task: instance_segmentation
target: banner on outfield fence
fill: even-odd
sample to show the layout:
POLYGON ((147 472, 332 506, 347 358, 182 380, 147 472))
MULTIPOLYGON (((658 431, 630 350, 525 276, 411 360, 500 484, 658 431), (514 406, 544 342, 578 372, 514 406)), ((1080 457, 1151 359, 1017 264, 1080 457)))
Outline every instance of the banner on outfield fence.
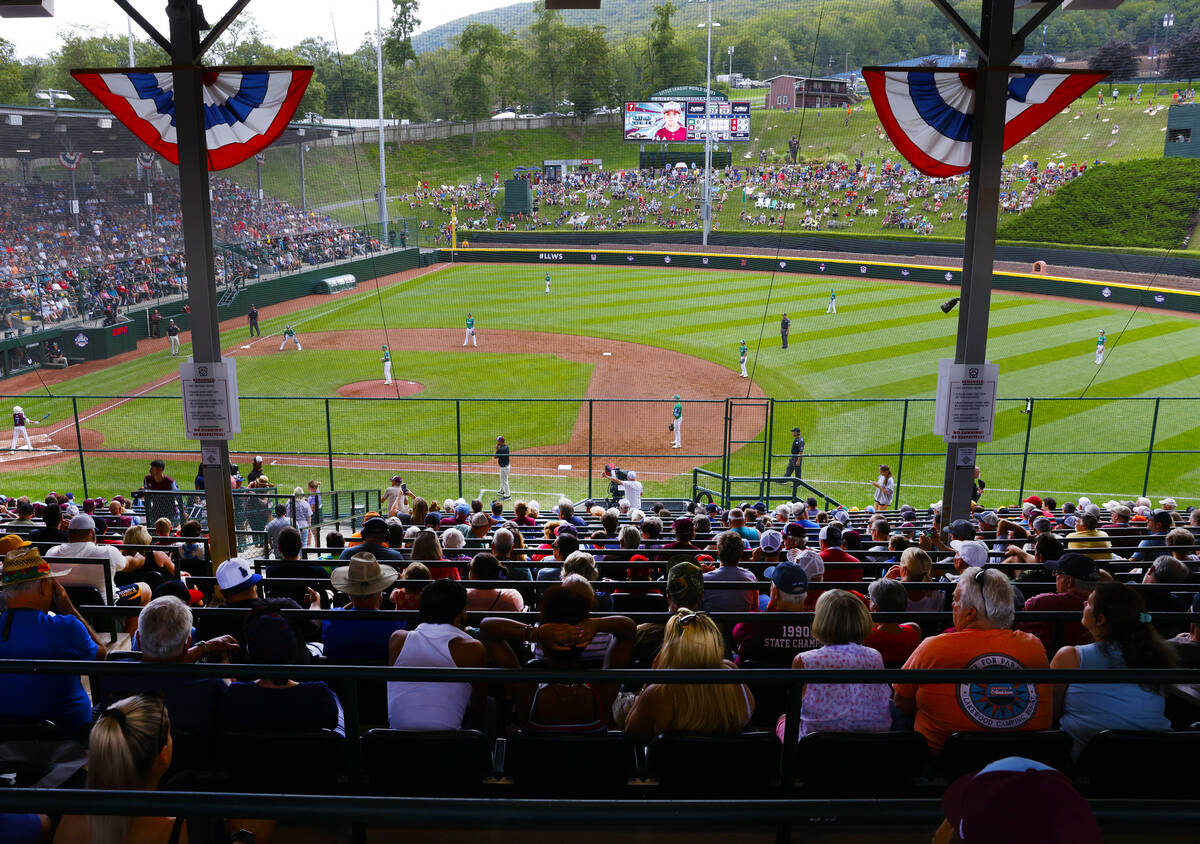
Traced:
POLYGON ((991 442, 993 435, 998 378, 998 364, 957 364, 951 359, 940 359, 939 363, 937 393, 934 422, 934 433, 940 435, 949 443, 968 443, 991 442))
POLYGON ((185 430, 185 438, 195 440, 228 440, 241 433, 235 360, 223 357, 221 362, 196 362, 192 360, 181 362, 180 373, 185 430))

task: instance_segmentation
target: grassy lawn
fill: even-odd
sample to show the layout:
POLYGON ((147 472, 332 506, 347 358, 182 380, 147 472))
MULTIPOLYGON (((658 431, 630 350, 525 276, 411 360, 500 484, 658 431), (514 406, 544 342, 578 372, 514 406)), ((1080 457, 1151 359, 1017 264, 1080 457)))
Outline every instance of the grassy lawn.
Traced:
MULTIPOLYGON (((773 453, 786 453, 791 424, 799 424, 808 440, 805 477, 847 503, 866 504, 876 464, 885 461, 897 468, 903 447, 902 500, 924 505, 940 496, 942 443, 932 430, 932 398, 937 359, 953 355, 956 317, 941 314, 942 289, 850 279, 836 281, 839 315, 825 315, 831 279, 749 273, 632 268, 555 267, 553 296, 540 293, 544 268, 460 264, 385 290, 357 293, 333 314, 325 304, 286 317, 299 331, 382 329, 381 309, 390 327, 458 327, 470 308, 483 338, 491 329, 522 329, 638 342, 703 358, 735 370, 737 342, 748 340, 755 382, 777 402, 773 453), (780 350, 776 323, 785 310, 793 320, 791 350, 780 350)), ((1200 480, 1200 466, 1190 453, 1200 429, 1196 402, 1169 399, 1200 395, 1200 336, 1195 321, 1162 314, 999 294, 993 297, 989 357, 1002 371, 995 441, 979 449, 992 504, 1013 503, 1020 482, 1026 426, 1031 425, 1025 488, 1048 494, 1140 495, 1147 468, 1146 447, 1156 402, 1132 399, 1161 397, 1149 481, 1150 493, 1186 499, 1200 480), (1095 336, 1101 327, 1109 333, 1109 356, 1103 369, 1092 363, 1095 336), (1022 413, 1025 395, 1038 397, 1032 418, 1022 413)), ((422 400, 447 397, 554 398, 552 403, 461 403, 462 449, 489 455, 496 430, 518 431, 522 446, 566 443, 591 367, 564 361, 547 348, 545 354, 514 356, 399 353, 396 374, 426 387, 413 401, 330 402, 334 450, 348 455, 433 453, 450 462, 445 472, 425 471, 421 480, 442 495, 458 490, 453 457, 457 440, 453 405, 422 400)), ((231 444, 239 452, 308 452, 316 455, 269 471, 286 486, 313 476, 325 479, 325 401, 343 383, 379 376, 376 349, 283 352, 244 358, 238 363, 241 394, 268 398, 242 401, 244 433, 231 444)), ((178 404, 150 398, 128 402, 85 423, 105 434, 105 447, 145 451, 195 448, 181 439, 178 404)), ((138 359, 77 385, 105 393, 170 374, 174 362, 138 359)), ((88 457, 89 488, 109 494, 135 486, 144 471, 140 462, 88 457)), ((8 487, 35 491, 77 483, 78 465, 28 473, 9 473, 8 487)), ((582 479, 537 477, 521 481, 532 492, 586 493, 582 479)), ((387 472, 338 469, 337 487, 377 486, 387 472)), ((30 395, 23 401, 32 414, 69 412, 69 402, 30 395)), ((689 482, 683 477, 647 480, 648 496, 683 492, 689 482)), ((758 471, 762 447, 746 446, 735 461, 735 471, 758 471)), ((195 458, 169 457, 178 478, 191 478, 195 458)), ((487 474, 464 478, 464 493, 495 484, 487 474)), ((263 323, 265 334, 282 328, 283 318, 263 323)), ((173 382, 155 394, 177 396, 173 382)))

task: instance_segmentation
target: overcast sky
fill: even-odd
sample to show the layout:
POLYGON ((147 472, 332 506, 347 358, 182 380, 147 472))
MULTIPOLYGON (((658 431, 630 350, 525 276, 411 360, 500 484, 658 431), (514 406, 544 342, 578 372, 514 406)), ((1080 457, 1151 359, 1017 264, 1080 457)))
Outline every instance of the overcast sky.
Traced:
MULTIPOLYGON (((338 43, 344 52, 350 52, 360 44, 365 34, 375 28, 376 0, 251 0, 243 14, 251 14, 265 34, 265 40, 277 46, 291 46, 308 36, 320 36, 332 41, 335 29, 338 43)), ((126 34, 128 16, 111 0, 54 0, 54 18, 34 19, 0 19, 0 36, 13 43, 20 57, 45 55, 57 47, 59 30, 74 25, 86 27, 97 33, 126 34)), ((424 0, 418 13, 423 30, 478 11, 510 5, 514 0, 424 0)), ((133 6, 166 35, 165 0, 133 0, 133 6)), ((231 4, 231 0, 201 0, 208 21, 215 23, 231 4)), ((392 6, 391 0, 381 0, 382 25, 387 26, 392 6)), ((140 34, 135 24, 135 38, 140 34)))

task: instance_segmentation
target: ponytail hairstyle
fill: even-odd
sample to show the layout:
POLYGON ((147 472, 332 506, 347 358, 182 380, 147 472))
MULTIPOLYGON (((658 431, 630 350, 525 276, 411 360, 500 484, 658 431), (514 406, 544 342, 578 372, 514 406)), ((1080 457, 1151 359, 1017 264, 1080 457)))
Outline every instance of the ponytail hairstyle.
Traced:
MULTIPOLYGON (((1091 596, 1094 617, 1103 619, 1103 635, 1100 646, 1110 652, 1117 649, 1128 667, 1133 669, 1174 668, 1178 666, 1178 660, 1173 651, 1165 644, 1146 611, 1144 601, 1140 594, 1128 585, 1117 582, 1102 582, 1097 585, 1091 596)), ((1142 684, 1143 689, 1162 693, 1162 687, 1142 684)))
MULTIPOLYGON (((87 784, 89 789, 122 790, 138 790, 147 785, 156 761, 169 740, 170 723, 165 704, 160 697, 139 694, 115 702, 101 713, 91 730, 88 753, 89 758, 87 784)), ((129 816, 91 816, 89 820, 92 844, 120 844, 125 841, 130 821, 129 816)))

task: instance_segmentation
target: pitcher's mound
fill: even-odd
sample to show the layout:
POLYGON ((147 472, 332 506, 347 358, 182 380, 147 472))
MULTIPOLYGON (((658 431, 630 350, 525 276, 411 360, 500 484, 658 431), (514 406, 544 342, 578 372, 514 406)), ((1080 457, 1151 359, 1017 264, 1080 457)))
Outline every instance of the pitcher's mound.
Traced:
POLYGON ((354 398, 391 398, 407 396, 417 393, 424 389, 423 384, 402 379, 395 379, 391 385, 386 385, 382 379, 349 383, 338 388, 337 392, 339 396, 354 398))

